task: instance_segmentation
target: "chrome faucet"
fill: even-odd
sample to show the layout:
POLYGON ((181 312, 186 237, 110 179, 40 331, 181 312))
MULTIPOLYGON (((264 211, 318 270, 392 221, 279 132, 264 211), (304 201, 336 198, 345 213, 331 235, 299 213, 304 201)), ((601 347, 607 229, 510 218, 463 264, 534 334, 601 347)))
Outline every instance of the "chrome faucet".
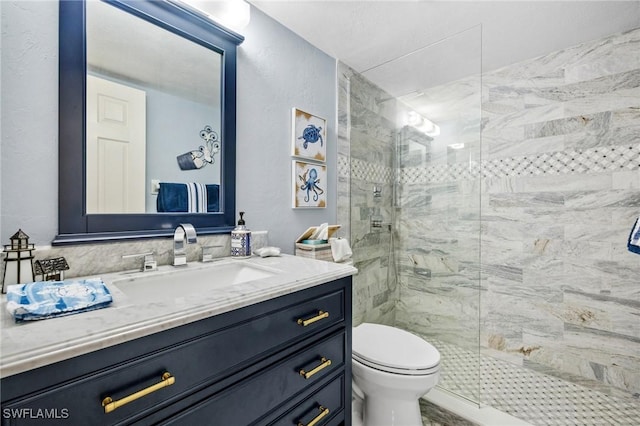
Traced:
POLYGON ((127 259, 131 258, 144 257, 144 259, 141 270, 144 272, 153 271, 157 270, 157 263, 154 258, 155 252, 151 252, 125 255, 122 256, 122 259, 127 259))
POLYGON ((174 247, 173 251, 174 253, 173 266, 187 265, 186 244, 197 243, 197 234, 192 224, 184 223, 177 226, 174 232, 174 247))

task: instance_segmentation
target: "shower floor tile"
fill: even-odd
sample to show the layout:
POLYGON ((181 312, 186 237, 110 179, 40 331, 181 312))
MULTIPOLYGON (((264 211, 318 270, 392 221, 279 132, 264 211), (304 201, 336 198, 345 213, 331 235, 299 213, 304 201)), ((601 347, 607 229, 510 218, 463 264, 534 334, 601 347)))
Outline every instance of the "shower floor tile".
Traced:
POLYGON ((640 426, 640 400, 633 398, 616 397, 551 376, 517 366, 505 361, 485 355, 481 355, 429 337, 428 340, 441 352, 441 374, 439 386, 474 400, 479 400, 485 404, 535 425, 545 426, 558 425, 583 426, 621 425, 640 426), (480 382, 478 371, 483 371, 480 382))

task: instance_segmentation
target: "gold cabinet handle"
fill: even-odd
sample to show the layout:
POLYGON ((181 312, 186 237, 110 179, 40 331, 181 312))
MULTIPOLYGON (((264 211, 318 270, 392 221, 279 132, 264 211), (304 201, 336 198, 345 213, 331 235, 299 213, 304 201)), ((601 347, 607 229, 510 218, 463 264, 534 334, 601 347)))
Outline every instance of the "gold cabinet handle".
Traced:
POLYGON ((320 412, 317 416, 306 425, 305 425, 301 422, 298 422, 297 426, 315 426, 320 421, 329 414, 330 410, 328 408, 321 406, 317 407, 320 411, 320 412))
POLYGON ((123 398, 115 401, 109 396, 105 397, 102 401, 102 405, 105 413, 109 413, 120 407, 163 388, 175 384, 175 377, 168 372, 165 372, 161 378, 161 382, 155 384, 148 387, 123 398))
POLYGON ((308 372, 303 369, 302 368, 298 373, 306 379, 310 379, 309 378, 325 368, 331 365, 332 361, 327 359, 323 356, 321 359, 321 364, 317 366, 308 372))
POLYGON ((329 317, 329 313, 321 310, 319 310, 317 315, 311 318, 305 320, 303 319, 298 319, 296 323, 305 327, 313 323, 322 319, 327 318, 329 317))

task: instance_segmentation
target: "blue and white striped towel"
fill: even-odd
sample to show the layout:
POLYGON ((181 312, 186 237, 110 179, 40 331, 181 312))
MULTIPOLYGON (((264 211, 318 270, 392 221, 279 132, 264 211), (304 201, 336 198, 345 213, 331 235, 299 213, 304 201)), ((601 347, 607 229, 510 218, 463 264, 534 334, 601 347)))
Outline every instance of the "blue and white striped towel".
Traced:
POLYGON ((157 212, 179 212, 198 213, 215 212, 219 211, 219 185, 215 184, 204 184, 196 182, 184 183, 169 183, 161 182, 158 194, 157 203, 157 212))
POLYGON ((186 184, 188 193, 188 212, 207 212, 207 190, 205 185, 200 183, 195 182, 191 182, 186 184))

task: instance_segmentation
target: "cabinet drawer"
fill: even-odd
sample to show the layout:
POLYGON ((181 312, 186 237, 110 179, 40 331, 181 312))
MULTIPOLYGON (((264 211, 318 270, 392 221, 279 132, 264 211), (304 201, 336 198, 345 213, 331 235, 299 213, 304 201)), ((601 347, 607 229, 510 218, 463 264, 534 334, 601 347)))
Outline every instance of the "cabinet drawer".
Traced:
POLYGON ((345 377, 342 375, 335 379, 274 422, 268 424, 271 426, 292 426, 300 424, 307 425, 316 420, 315 426, 324 426, 332 424, 337 424, 344 420, 345 413, 343 404, 345 400, 344 395, 344 383, 345 377))
POLYGON ((65 413, 63 418, 47 418, 46 425, 91 424, 109 425, 117 423, 130 417, 144 412, 184 392, 189 391, 190 383, 198 381, 190 367, 190 355, 193 344, 180 347, 136 360, 121 366, 117 366, 86 377, 65 383, 34 395, 3 405, 3 412, 11 413, 10 420, 3 424, 19 425, 28 424, 43 424, 41 418, 40 423, 31 419, 33 413, 42 412, 65 413), (135 399, 110 412, 106 412, 103 403, 108 396, 113 401, 121 401, 129 396, 135 399), (174 378, 163 378, 164 373, 168 373, 174 378))
POLYGON ((297 303, 253 318, 247 322, 236 326, 231 331, 236 335, 229 340, 229 347, 224 348, 225 353, 233 351, 235 359, 246 359, 247 355, 252 356, 302 340, 315 335, 320 331, 344 321, 345 305, 345 295, 344 290, 339 290, 297 303), (251 336, 250 340, 245 338, 251 336))
MULTIPOLYGON (((143 356, 87 376, 45 390, 33 396, 3 404, 3 408, 13 409, 15 413, 30 413, 39 410, 51 410, 64 413, 64 418, 50 420, 47 424, 66 424, 70 421, 111 424, 130 418, 135 418, 156 409, 159 404, 167 403, 204 387, 216 379, 234 374, 241 369, 282 349, 287 345, 311 336, 331 326, 344 320, 344 290, 339 290, 263 314, 163 350, 143 356), (168 383, 161 379, 164 373, 169 373, 176 379, 174 384, 155 390, 106 414, 101 403, 107 396, 116 401, 160 383, 168 383)), ((9 424, 29 424, 27 419, 13 419, 9 424)), ((338 359, 332 352, 331 356, 338 359)), ((339 358, 342 363, 342 354, 339 358)))
POLYGON ((170 420, 169 424, 179 425, 203 424, 223 426, 261 424, 261 419, 282 404, 300 394, 313 385, 335 373, 344 370, 346 335, 343 331, 317 343, 312 346, 277 363, 249 378, 233 385, 193 406, 170 420), (307 378, 303 377, 306 372, 307 378))

